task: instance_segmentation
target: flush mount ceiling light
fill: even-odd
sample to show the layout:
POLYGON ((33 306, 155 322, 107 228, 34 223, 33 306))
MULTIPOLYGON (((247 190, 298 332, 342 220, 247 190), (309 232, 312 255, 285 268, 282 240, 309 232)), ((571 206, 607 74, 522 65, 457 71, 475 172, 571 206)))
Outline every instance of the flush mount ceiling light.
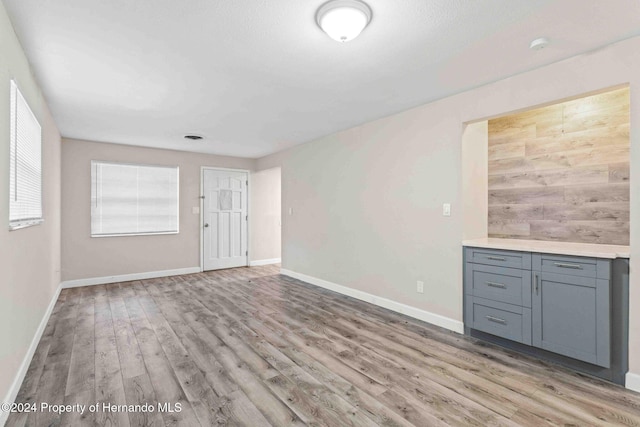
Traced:
POLYGON ((347 42, 356 38, 369 23, 372 16, 371 10, 368 5, 358 0, 331 0, 320 7, 317 12, 316 17, 317 23, 322 30, 333 39, 340 42, 347 42))

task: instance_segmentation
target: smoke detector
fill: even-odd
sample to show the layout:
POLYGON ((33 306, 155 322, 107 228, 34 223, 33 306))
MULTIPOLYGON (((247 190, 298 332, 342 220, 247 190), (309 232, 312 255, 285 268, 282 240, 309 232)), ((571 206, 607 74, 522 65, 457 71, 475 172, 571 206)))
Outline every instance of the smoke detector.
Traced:
POLYGON ((549 44, 549 40, 545 37, 541 37, 534 40, 530 43, 530 49, 533 50, 540 50, 545 48, 549 44))

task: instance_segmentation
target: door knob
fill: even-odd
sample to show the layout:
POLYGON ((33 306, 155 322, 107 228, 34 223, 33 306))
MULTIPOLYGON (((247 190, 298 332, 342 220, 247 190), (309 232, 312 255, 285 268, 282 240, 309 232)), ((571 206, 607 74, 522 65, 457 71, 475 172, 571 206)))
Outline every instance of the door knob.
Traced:
POLYGON ((209 227, 209 225, 210 224, 206 223, 204 225, 205 228, 209 227))

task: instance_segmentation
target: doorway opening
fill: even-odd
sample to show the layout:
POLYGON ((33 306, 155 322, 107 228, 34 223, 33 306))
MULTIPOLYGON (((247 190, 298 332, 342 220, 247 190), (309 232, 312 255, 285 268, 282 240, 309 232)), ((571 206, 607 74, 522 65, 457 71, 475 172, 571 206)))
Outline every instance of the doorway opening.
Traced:
POLYGON ((251 211, 249 217, 251 236, 249 253, 250 257, 249 266, 256 266, 281 263, 281 257, 282 210, 281 201, 281 167, 276 167, 251 173, 250 195, 251 201, 251 211))

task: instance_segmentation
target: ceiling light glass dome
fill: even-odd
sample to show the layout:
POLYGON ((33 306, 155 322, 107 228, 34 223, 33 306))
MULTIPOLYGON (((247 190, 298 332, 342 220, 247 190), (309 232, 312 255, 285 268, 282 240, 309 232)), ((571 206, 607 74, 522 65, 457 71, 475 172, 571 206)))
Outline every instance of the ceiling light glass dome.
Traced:
POLYGON ((317 22, 323 31, 333 39, 340 42, 347 42, 357 37, 368 24, 372 18, 371 9, 363 2, 356 0, 333 0, 326 3, 319 8, 316 17, 317 22))

